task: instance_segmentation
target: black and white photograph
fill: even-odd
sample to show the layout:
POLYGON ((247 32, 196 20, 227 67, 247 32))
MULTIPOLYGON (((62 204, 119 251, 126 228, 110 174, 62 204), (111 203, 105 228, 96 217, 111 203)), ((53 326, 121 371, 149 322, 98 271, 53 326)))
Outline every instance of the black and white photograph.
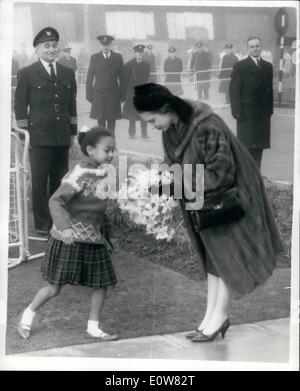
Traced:
POLYGON ((297 371, 299 367, 299 135, 296 130, 299 125, 299 4, 295 1, 117 1, 25 1, 1 0, 1 172, 0 369, 19 370, 152 370, 288 370, 297 371))

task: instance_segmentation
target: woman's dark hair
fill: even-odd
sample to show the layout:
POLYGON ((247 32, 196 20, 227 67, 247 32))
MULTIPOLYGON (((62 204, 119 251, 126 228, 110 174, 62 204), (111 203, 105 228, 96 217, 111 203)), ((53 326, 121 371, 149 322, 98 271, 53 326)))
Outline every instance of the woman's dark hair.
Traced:
POLYGON ((113 137, 110 131, 107 129, 99 127, 94 127, 92 128, 86 132, 79 132, 77 139, 83 154, 88 155, 87 151, 86 149, 88 145, 95 147, 101 138, 106 137, 113 137))
POLYGON ((174 95, 165 87, 161 85, 154 83, 146 83, 148 84, 139 85, 135 87, 135 93, 133 101, 135 107, 138 112, 159 112, 164 113, 172 111, 178 116, 181 121, 187 121, 191 117, 193 109, 191 105, 186 101, 174 95))

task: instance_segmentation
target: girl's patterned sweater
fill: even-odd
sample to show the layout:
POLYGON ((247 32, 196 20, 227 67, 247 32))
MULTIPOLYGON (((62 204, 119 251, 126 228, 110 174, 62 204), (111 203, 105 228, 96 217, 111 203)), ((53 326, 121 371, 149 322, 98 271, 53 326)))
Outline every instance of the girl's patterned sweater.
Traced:
POLYGON ((106 245, 108 240, 110 246, 111 230, 111 226, 105 211, 108 203, 108 199, 102 199, 104 182, 107 184, 104 178, 107 177, 107 170, 101 166, 97 166, 90 159, 85 158, 70 171, 64 177, 60 186, 50 199, 49 204, 49 208, 53 221, 53 225, 51 229, 51 235, 58 240, 62 240, 61 232, 66 229, 72 228, 74 233, 76 242, 80 242, 106 245))

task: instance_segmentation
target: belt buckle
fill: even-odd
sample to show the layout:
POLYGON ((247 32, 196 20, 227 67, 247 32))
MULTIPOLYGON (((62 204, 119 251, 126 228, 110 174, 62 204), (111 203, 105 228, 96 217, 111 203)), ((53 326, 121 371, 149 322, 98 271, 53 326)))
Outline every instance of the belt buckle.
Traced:
POLYGON ((54 104, 54 110, 55 112, 59 112, 59 104, 54 104))

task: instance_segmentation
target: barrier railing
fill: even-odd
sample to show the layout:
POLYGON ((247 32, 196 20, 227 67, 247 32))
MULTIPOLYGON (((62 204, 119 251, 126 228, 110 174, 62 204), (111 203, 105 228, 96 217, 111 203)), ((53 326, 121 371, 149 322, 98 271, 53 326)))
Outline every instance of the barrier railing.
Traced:
POLYGON ((32 260, 42 257, 45 253, 31 254, 29 244, 29 240, 40 241, 45 241, 47 239, 29 236, 28 209, 28 190, 30 179, 30 173, 28 159, 28 155, 30 139, 28 131, 18 128, 13 122, 11 136, 11 156, 10 179, 9 221, 9 226, 8 251, 9 249, 8 264, 9 268, 14 267, 26 260, 32 260))

